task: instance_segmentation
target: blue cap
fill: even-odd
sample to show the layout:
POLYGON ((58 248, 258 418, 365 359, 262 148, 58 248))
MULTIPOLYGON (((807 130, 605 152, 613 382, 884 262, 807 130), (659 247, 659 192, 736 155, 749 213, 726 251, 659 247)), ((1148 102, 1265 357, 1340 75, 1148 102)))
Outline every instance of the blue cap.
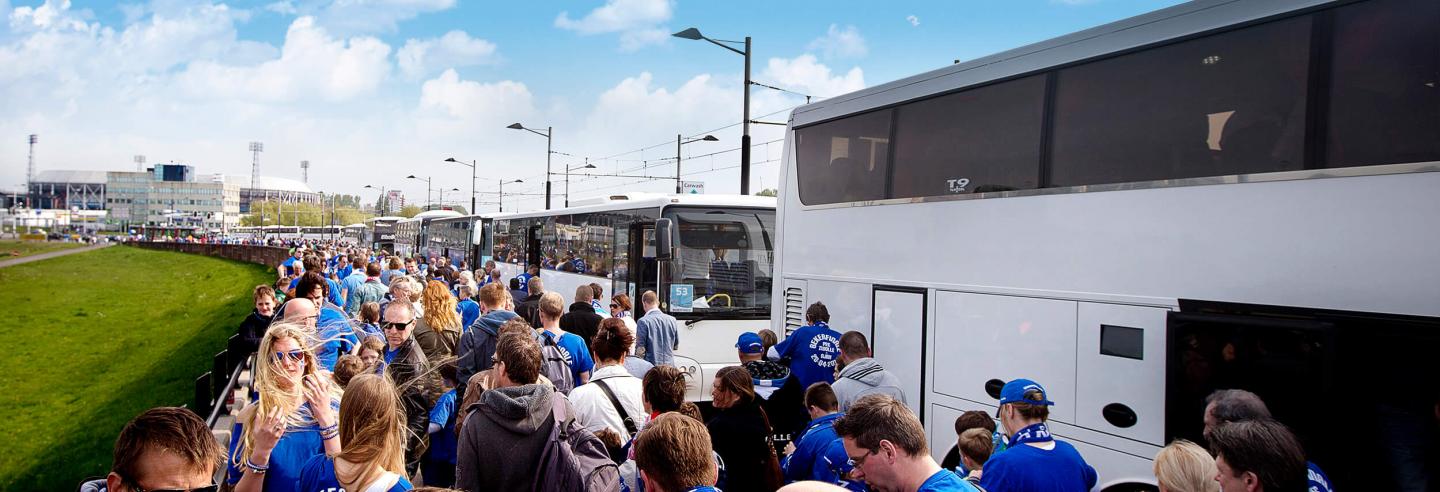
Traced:
POLYGON ((1011 403, 1026 403, 1034 405, 1055 405, 1048 398, 1047 394, 1042 386, 1036 382, 1028 379, 1016 379, 1006 383, 1002 389, 999 401, 1000 405, 1011 403), (1031 398, 1026 398, 1027 394, 1031 398))
POLYGON ((740 335, 735 346, 743 352, 747 354, 755 354, 760 353, 764 350, 762 341, 759 335, 753 332, 745 332, 740 335))

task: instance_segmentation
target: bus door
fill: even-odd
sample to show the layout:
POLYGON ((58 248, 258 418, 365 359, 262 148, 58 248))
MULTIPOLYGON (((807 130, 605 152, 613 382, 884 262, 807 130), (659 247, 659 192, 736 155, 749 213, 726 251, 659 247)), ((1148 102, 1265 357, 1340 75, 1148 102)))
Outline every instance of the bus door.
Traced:
POLYGON ((926 289, 875 285, 872 294, 872 325, 869 339, 874 359, 893 373, 902 375, 902 389, 911 410, 924 421, 924 403, 925 357, 927 294, 926 289))
POLYGON ((542 225, 536 224, 528 227, 526 234, 526 264, 525 269, 528 270, 530 266, 539 266, 543 264, 541 239, 542 235, 542 225))
POLYGON ((636 314, 644 314, 640 302, 640 295, 647 290, 655 290, 659 294, 657 286, 659 277, 658 264, 656 260, 654 240, 654 224, 637 224, 631 226, 629 233, 629 269, 630 293, 636 314))

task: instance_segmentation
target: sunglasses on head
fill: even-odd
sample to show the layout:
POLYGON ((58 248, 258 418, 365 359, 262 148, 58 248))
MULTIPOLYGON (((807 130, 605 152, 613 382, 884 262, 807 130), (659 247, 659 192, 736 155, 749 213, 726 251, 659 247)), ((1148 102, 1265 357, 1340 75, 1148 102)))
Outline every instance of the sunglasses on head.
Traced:
POLYGON ((388 331, 392 329, 399 331, 403 331, 409 327, 413 323, 414 319, 404 322, 382 322, 381 327, 382 331, 388 331))
POLYGON ((305 353, 303 350, 292 350, 294 351, 282 352, 276 352, 274 355, 276 362, 283 362, 288 359, 290 361, 304 363, 305 359, 304 357, 305 353))

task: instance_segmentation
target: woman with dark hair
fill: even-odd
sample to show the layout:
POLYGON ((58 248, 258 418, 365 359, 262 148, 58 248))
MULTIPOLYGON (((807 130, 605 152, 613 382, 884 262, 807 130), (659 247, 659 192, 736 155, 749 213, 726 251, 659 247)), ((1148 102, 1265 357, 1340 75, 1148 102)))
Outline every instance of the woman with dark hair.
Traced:
POLYGON ((613 452, 620 448, 621 444, 630 440, 635 432, 647 421, 642 400, 642 381, 628 372, 624 366, 627 351, 634 342, 634 336, 621 320, 614 318, 604 318, 589 345, 594 355, 595 364, 590 383, 575 388, 569 395, 577 422, 606 442, 601 433, 607 430, 619 437, 605 443, 613 452))
POLYGON ((734 490, 761 491, 775 491, 780 484, 778 462, 770 442, 771 428, 767 415, 757 402, 750 374, 741 366, 729 366, 717 371, 712 388, 712 402, 718 413, 707 422, 714 448, 726 465, 726 488, 734 490))

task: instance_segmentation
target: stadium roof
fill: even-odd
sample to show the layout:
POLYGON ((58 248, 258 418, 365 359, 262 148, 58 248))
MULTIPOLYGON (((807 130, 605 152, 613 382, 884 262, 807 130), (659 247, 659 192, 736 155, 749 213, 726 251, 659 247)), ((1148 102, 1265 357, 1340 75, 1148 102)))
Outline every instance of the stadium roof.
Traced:
POLYGON ((38 173, 33 181, 39 183, 77 183, 100 184, 106 183, 107 179, 106 171, 57 170, 43 170, 38 173))
POLYGON ((285 178, 260 176, 258 186, 251 186, 251 177, 247 175, 242 176, 234 175, 227 175, 224 180, 228 183, 235 184, 239 186, 243 189, 247 188, 256 189, 295 192, 304 193, 315 193, 306 184, 299 181, 285 178))

